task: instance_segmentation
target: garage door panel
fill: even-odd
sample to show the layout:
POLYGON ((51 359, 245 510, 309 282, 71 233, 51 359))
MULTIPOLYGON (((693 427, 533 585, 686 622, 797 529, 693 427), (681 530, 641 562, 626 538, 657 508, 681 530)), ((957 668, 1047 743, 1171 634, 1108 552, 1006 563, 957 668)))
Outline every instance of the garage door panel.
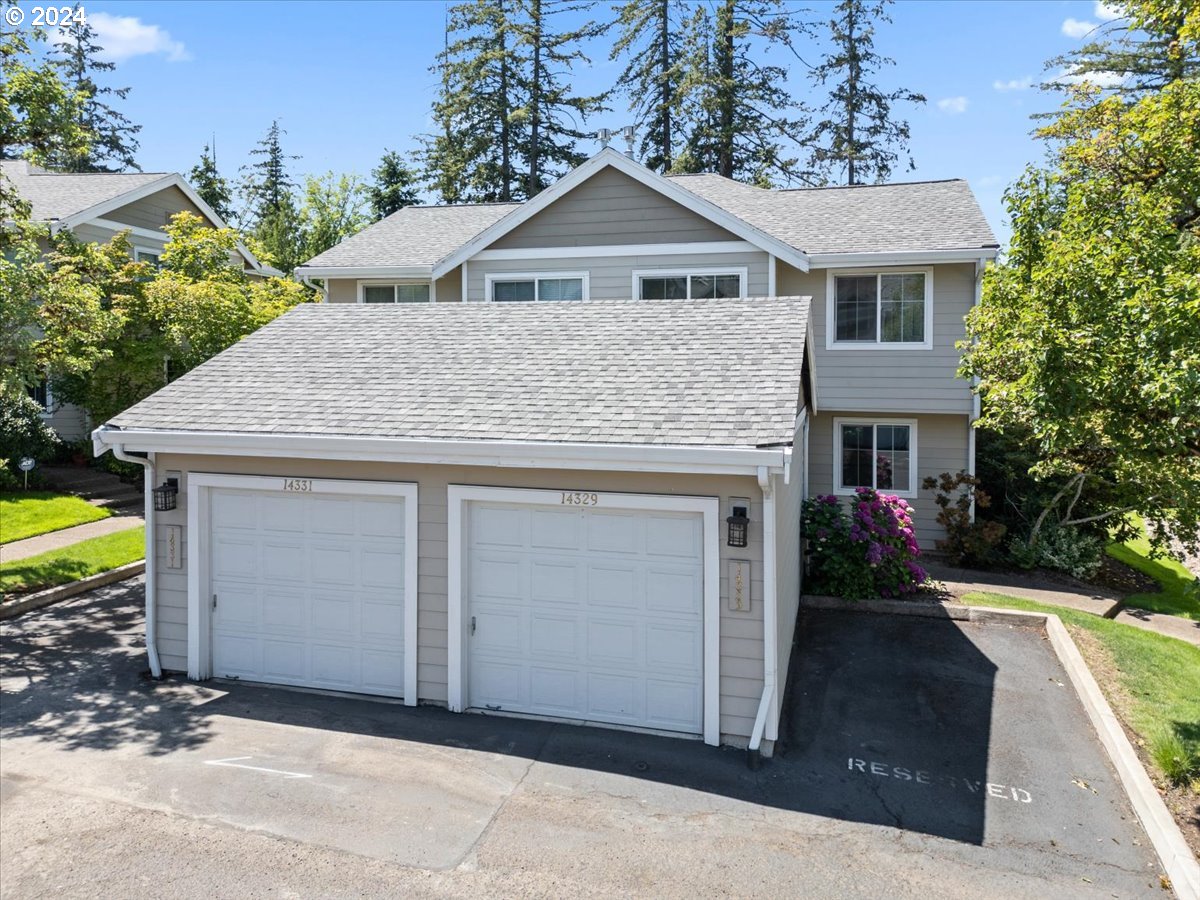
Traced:
POLYGON ((694 733, 702 731, 703 695, 703 527, 700 513, 655 513, 642 510, 549 507, 513 504, 507 517, 495 504, 470 503, 466 515, 467 614, 476 626, 468 638, 468 706, 694 733), (501 545, 496 530, 505 521, 513 534, 528 519, 530 540, 501 545))
POLYGON ((590 564, 587 568, 587 601, 589 606, 596 608, 635 608, 641 605, 642 591, 639 581, 639 568, 632 564, 620 566, 613 564, 598 565, 590 564))
POLYGON ((522 547, 528 544, 529 518, 528 510, 482 506, 477 509, 472 525, 476 541, 481 546, 512 547, 522 547))
POLYGON ((534 549, 576 549, 580 544, 580 519, 577 512, 540 508, 531 511, 531 533, 530 546, 534 549))
POLYGON ((357 497, 353 495, 283 495, 252 490, 211 490, 212 589, 220 598, 213 614, 213 674, 269 682, 398 696, 404 696, 405 581, 404 499, 357 497))

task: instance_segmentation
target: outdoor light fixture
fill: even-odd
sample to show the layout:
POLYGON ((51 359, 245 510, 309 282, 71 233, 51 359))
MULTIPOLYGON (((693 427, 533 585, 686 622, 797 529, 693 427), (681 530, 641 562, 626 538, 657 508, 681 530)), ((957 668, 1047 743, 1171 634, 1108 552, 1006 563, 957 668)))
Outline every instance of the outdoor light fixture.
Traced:
POLYGON ((178 485, 178 480, 174 478, 168 478, 162 485, 152 490, 155 511, 168 511, 173 510, 177 507, 178 485))
POLYGON ((727 517, 728 533, 727 544, 731 547, 746 547, 748 542, 748 507, 741 505, 733 505, 731 515, 727 517))

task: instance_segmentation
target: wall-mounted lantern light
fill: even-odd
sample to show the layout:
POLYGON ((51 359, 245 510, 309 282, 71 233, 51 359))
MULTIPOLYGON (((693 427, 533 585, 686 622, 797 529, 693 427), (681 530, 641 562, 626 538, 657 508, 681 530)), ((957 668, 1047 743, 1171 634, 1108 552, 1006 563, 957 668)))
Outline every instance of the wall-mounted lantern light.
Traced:
POLYGON ((748 540, 748 506, 735 504, 732 507, 732 514, 726 518, 728 529, 727 545, 731 547, 746 547, 748 540))
POLYGON ((164 483, 152 490, 155 511, 168 511, 176 509, 178 492, 178 479, 168 478, 164 483))

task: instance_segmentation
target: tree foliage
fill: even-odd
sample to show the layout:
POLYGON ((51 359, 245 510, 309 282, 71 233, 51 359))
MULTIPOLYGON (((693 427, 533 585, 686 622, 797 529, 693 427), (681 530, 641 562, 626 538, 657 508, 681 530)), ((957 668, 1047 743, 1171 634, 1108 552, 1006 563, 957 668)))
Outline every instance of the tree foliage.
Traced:
POLYGON ((215 150, 210 149, 210 144, 205 144, 200 160, 190 171, 188 181, 198 194, 225 222, 229 222, 233 215, 232 204, 233 200, 232 191, 228 180, 221 175, 217 167, 215 150))
POLYGON ((897 103, 925 103, 924 95, 902 88, 887 91, 872 80, 880 70, 896 63, 874 51, 874 38, 878 23, 891 21, 885 10, 891 0, 840 0, 827 27, 832 48, 811 71, 812 80, 818 87, 828 89, 828 99, 820 109, 820 120, 815 123, 805 139, 810 148, 812 167, 826 178, 842 179, 849 185, 886 181, 902 159, 908 171, 916 167, 908 151, 910 131, 907 121, 893 117, 892 106, 897 103))
POLYGON ((98 58, 104 48, 96 43, 96 33, 84 16, 74 15, 60 30, 62 39, 55 44, 58 54, 58 61, 68 86, 81 98, 76 121, 78 128, 91 136, 86 148, 68 148, 49 162, 51 167, 61 171, 74 172, 97 172, 139 169, 135 156, 139 145, 136 135, 142 130, 111 104, 110 99, 124 100, 130 91, 129 87, 116 88, 102 84, 97 79, 116 69, 115 63, 98 58))
POLYGON ((373 218, 377 220, 392 214, 405 206, 415 205, 419 202, 418 189, 419 176, 406 162, 400 154, 386 148, 379 164, 372 172, 373 182, 366 187, 367 197, 373 218))
POLYGON ((289 170, 289 162, 300 157, 287 154, 282 147, 282 138, 286 133, 274 120, 263 139, 250 151, 253 161, 242 169, 241 193, 244 206, 241 223, 246 231, 248 242, 258 257, 279 270, 289 274, 305 257, 300 212, 296 196, 296 183, 289 170))
POLYGON ((1058 486, 1034 525, 1068 525, 1110 520, 1129 509, 1166 524, 1153 538, 1161 548, 1169 533, 1195 548, 1200 532, 1200 82, 1183 78, 1136 98, 1108 95, 1091 86, 1076 87, 1062 113, 1039 134, 1051 144, 1050 163, 1044 168, 1030 167, 1005 196, 1014 230, 1008 257, 986 274, 982 304, 967 318, 973 345, 967 346, 962 375, 979 379, 984 400, 982 425, 1027 433, 1038 455, 1033 474, 1058 486), (1098 513, 1082 513, 1078 500, 1092 484, 1100 484, 1110 502, 1098 513))
POLYGON ((303 258, 308 259, 326 250, 360 230, 369 222, 367 189, 356 176, 328 172, 321 176, 309 176, 305 179, 304 194, 299 213, 299 226, 303 239, 303 258))

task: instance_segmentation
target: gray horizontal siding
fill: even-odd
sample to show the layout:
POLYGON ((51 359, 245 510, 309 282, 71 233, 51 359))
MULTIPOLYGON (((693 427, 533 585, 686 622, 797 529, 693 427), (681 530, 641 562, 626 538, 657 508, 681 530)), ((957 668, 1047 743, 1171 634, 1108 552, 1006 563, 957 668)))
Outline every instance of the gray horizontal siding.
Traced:
MULTIPOLYGON (((327 280, 328 294, 328 303, 357 303, 359 279, 332 279, 327 280)), ((436 282, 436 298, 438 302, 461 302, 461 267, 457 267, 436 282)), ((378 283, 385 279, 360 279, 364 281, 378 283)))
POLYGON ((203 218, 203 213, 177 188, 172 186, 104 214, 103 218, 138 227, 156 230, 162 230, 172 216, 181 211, 186 211, 203 218))
POLYGON ((731 267, 747 269, 747 295, 752 296, 766 296, 769 292, 768 255, 760 250, 725 254, 685 254, 525 260, 471 260, 468 265, 469 301, 482 301, 486 299, 485 287, 487 274, 557 272, 589 272, 590 298, 594 300, 630 299, 633 290, 632 279, 634 270, 658 270, 731 267))
POLYGON ((805 274, 781 262, 777 271, 777 288, 780 295, 812 295, 811 317, 819 404, 824 409, 871 411, 966 413, 972 408, 968 381, 956 377, 961 355, 955 344, 966 336, 964 318, 974 301, 974 264, 933 265, 933 348, 928 350, 826 350, 827 320, 827 270, 819 268, 805 274))
POLYGON ((158 645, 165 669, 186 671, 187 558, 180 570, 165 570, 163 551, 168 523, 186 526, 186 472, 205 472, 415 482, 419 484, 418 526, 418 696, 422 701, 445 703, 447 699, 447 547, 447 487, 449 483, 622 492, 716 496, 722 499, 721 516, 727 515, 729 497, 751 497, 751 540, 746 548, 729 548, 721 541, 720 697, 721 734, 744 738, 750 734, 762 688, 763 643, 762 604, 763 590, 761 508, 757 483, 753 478, 597 472, 572 472, 299 460, 276 460, 164 455, 158 457, 159 474, 174 471, 185 473, 177 510, 159 514, 157 587, 160 630, 158 645), (728 610, 727 562, 731 557, 751 561, 751 609, 740 613, 728 610))
POLYGON ((736 236, 621 172, 606 167, 542 211, 503 236, 490 246, 495 249, 554 247, 566 246, 737 240, 736 236))
MULTIPOLYGON (((917 486, 927 476, 936 476, 944 472, 955 473, 968 467, 968 419, 966 415, 920 415, 903 416, 917 421, 917 486)), ((858 418, 898 418, 897 414, 884 411, 870 413, 852 412, 840 413, 823 411, 812 419, 810 434, 810 495, 833 493, 833 420, 842 415, 858 418)), ((944 537, 944 530, 936 520, 938 509, 934 501, 934 492, 920 489, 916 498, 907 500, 915 508, 914 519, 919 543, 924 550, 935 550, 935 540, 944 537)))

